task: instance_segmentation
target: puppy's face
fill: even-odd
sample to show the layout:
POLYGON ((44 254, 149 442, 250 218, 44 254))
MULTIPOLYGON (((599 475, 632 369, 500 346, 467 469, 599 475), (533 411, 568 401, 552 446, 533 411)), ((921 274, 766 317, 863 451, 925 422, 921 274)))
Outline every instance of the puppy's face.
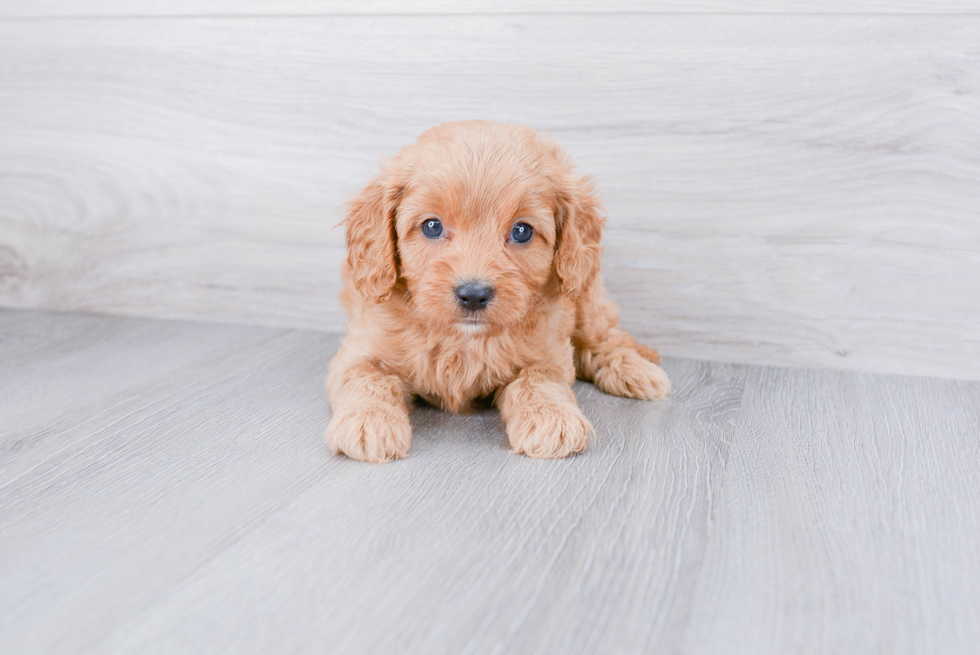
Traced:
POLYGON ((397 249, 403 278, 412 302, 431 321, 468 332, 497 331, 517 323, 554 283, 553 262, 557 232, 554 191, 534 158, 521 160, 518 143, 491 143, 483 153, 460 152, 453 148, 438 147, 420 154, 424 160, 405 191, 396 214, 397 249))
POLYGON ((355 284, 367 296, 385 297, 397 284, 403 285, 407 302, 434 328, 451 329, 473 334, 498 332, 519 323, 542 298, 558 293, 572 293, 584 287, 598 270, 601 223, 588 182, 573 176, 561 151, 526 128, 485 123, 453 123, 428 131, 414 144, 403 149, 385 166, 385 172, 352 203, 347 222, 348 266, 355 284))

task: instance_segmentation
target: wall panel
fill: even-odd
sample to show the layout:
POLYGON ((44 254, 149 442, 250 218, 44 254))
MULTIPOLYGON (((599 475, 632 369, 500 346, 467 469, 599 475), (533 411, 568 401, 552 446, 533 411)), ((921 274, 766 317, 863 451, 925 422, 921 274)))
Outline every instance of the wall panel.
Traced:
POLYGON ((468 117, 524 122, 552 133, 597 180, 610 215, 605 267, 608 285, 622 304, 625 324, 671 354, 760 363, 822 366, 980 378, 980 18, 929 16, 509 16, 0 20, 0 305, 329 328, 342 327, 337 272, 343 249, 339 207, 377 168, 377 160, 437 122, 468 117))

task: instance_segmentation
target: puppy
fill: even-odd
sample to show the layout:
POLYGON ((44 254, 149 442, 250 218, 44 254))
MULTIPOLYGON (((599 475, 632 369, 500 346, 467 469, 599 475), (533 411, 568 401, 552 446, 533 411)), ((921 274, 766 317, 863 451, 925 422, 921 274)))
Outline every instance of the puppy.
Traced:
POLYGON ((584 451, 594 430, 577 405, 571 386, 576 377, 592 382, 607 394, 644 399, 663 399, 670 394, 670 381, 659 365, 659 355, 616 327, 619 316, 599 276, 603 219, 591 180, 574 174, 570 160, 556 144, 526 127, 476 121, 448 123, 428 130, 383 165, 381 173, 349 205, 345 221, 347 252, 343 267, 343 303, 349 315, 348 334, 329 367, 327 393, 333 412, 325 437, 334 452, 367 462, 383 462, 407 456, 411 445, 410 402, 415 395, 444 410, 467 413, 479 401, 492 401, 501 411, 512 452, 538 458, 559 458, 584 451))

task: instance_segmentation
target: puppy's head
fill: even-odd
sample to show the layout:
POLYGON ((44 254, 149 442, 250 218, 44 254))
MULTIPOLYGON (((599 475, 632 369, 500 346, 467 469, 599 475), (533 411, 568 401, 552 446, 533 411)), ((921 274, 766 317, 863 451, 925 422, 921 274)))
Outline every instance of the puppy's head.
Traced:
POLYGON ((602 219, 590 180, 576 176, 562 149, 525 127, 473 121, 445 124, 425 132, 416 143, 405 147, 383 166, 382 173, 351 202, 345 223, 348 249, 345 267, 356 290, 368 300, 384 300, 397 290, 418 315, 433 326, 472 332, 496 332, 519 323, 541 299, 557 294, 576 296, 591 283, 599 269, 602 219))

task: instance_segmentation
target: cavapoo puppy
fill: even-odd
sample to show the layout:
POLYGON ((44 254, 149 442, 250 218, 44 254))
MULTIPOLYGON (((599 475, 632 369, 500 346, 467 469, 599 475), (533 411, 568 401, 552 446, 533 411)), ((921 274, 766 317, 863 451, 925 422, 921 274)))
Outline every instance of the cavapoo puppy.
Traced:
POLYGON ((569 159, 556 144, 526 127, 476 121, 449 123, 430 129, 384 164, 381 173, 349 205, 345 221, 347 252, 343 267, 343 302, 349 316, 348 333, 328 370, 327 393, 333 412, 326 437, 334 452, 372 463, 406 457, 411 445, 410 403, 414 395, 450 412, 467 412, 478 401, 491 401, 500 409, 512 451, 540 458, 558 458, 584 451, 594 430, 577 405, 571 386, 576 378, 591 381, 606 393, 633 398, 662 399, 670 394, 670 383, 655 352, 616 327, 619 318, 599 276, 603 219, 591 180, 574 173, 569 159))

